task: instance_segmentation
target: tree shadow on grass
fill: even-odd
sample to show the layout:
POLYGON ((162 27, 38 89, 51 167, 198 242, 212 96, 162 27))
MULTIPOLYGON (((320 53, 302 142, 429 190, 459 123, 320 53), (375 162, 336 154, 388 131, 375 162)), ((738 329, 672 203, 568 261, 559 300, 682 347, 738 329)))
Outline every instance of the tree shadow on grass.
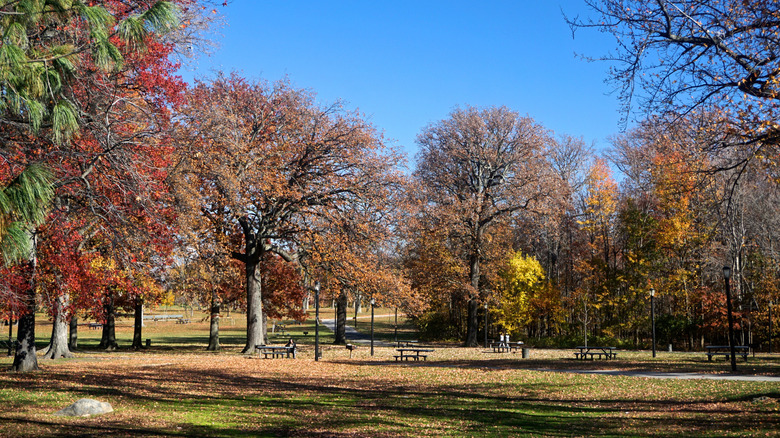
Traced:
MULTIPOLYGON (((0 416, 21 426, 29 424, 33 430, 55 432, 60 436, 95 436, 109 434, 120 436, 404 436, 427 435, 512 435, 526 434, 550 436, 594 435, 607 436, 696 436, 706 426, 700 418, 709 418, 712 430, 741 431, 761 414, 764 427, 774 431, 780 428, 779 416, 758 412, 731 414, 707 400, 672 399, 659 401, 640 398, 586 400, 570 397, 551 398, 549 394, 566 394, 575 383, 526 382, 512 383, 510 392, 494 384, 437 384, 426 382, 397 381, 378 372, 371 377, 351 376, 319 377, 309 374, 259 373, 255 371, 226 371, 219 368, 195 369, 161 363, 120 367, 114 371, 86 369, 77 373, 53 370, 41 373, 0 377, 31 391, 57 390, 75 397, 106 397, 118 409, 158 412, 163 426, 151 427, 106 419, 99 422, 83 419, 59 420, 23 419, 13 416, 0 416), (678 415, 657 415, 673 408, 678 415), (203 425, 213 419, 214 425, 203 425)), ((467 364, 432 362, 413 366, 434 367, 483 367, 486 363, 479 361, 467 364)), ((381 363, 365 361, 357 365, 378 367, 381 363)), ((291 367, 302 364, 290 361, 291 367)))

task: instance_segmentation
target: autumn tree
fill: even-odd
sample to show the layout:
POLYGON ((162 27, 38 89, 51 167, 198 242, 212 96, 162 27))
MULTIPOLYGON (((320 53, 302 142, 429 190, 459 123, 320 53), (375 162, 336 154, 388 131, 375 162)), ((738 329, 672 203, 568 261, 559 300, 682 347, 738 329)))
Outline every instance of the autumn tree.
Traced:
POLYGON ((726 144, 751 152, 745 156, 773 153, 780 139, 780 128, 778 124, 780 89, 780 55, 777 51, 777 33, 780 26, 780 10, 774 0, 719 0, 706 2, 679 0, 630 1, 616 0, 587 0, 588 4, 598 17, 591 19, 568 19, 573 30, 580 28, 594 28, 614 35, 619 44, 616 52, 601 58, 615 63, 610 76, 621 91, 621 97, 627 111, 637 105, 648 114, 670 113, 683 115, 716 109, 729 121, 729 130, 735 134, 726 144))
MULTIPOLYGON (((176 25, 176 10, 172 2, 142 3, 103 1, 86 4, 81 2, 25 2, 9 4, 4 11, 2 25, 6 35, 12 35, 3 43, 3 113, 2 117, 4 145, 2 153, 11 173, 7 181, 25 173, 34 163, 47 163, 55 174, 52 182, 58 190, 58 199, 64 199, 59 190, 75 181, 89 181, 78 177, 92 174, 96 162, 107 162, 105 152, 114 150, 111 146, 100 154, 91 149, 97 131, 84 126, 91 121, 109 119, 100 114, 91 91, 106 91, 103 80, 120 71, 141 73, 143 69, 131 67, 154 42, 156 33, 168 31, 176 25)), ((32 319, 20 325, 19 342, 14 367, 18 372, 36 369, 32 312, 35 287, 31 287, 25 299, 28 303, 25 317, 32 319)), ((56 205, 62 213, 79 205, 69 200, 56 205)), ((35 228, 28 228, 28 235, 34 236, 35 228)), ((137 95, 144 87, 135 87, 134 91, 137 95)), ((157 101, 161 108, 167 104, 157 101)), ((136 81, 141 76, 131 75, 136 81)), ((113 146, 123 143, 112 141, 113 146)))
POLYGON ((419 194, 425 205, 424 215, 429 214, 437 218, 437 225, 463 238, 467 276, 461 281, 468 296, 466 346, 477 346, 478 308, 486 294, 481 285, 481 265, 484 255, 486 233, 500 222, 521 211, 529 209, 548 193, 547 181, 549 174, 542 155, 549 142, 547 131, 528 117, 523 117, 504 107, 479 108, 468 107, 455 109, 449 118, 428 126, 417 138, 420 149, 417 159, 417 168, 412 177, 420 186, 419 194))
POLYGON ((316 104, 311 93, 293 89, 283 81, 271 87, 262 83, 251 82, 235 74, 227 75, 220 74, 209 83, 198 81, 190 91, 181 119, 182 138, 186 139, 190 148, 183 157, 178 184, 179 199, 188 204, 191 212, 203 215, 214 231, 213 238, 228 247, 232 256, 243 264, 247 299, 247 338, 244 352, 250 352, 265 341, 261 261, 271 252, 291 262, 297 259, 299 250, 317 229, 309 226, 317 220, 327 222, 337 217, 355 203, 381 203, 386 197, 387 182, 399 160, 397 155, 386 147, 374 129, 356 114, 347 112, 338 104, 324 107, 316 104))

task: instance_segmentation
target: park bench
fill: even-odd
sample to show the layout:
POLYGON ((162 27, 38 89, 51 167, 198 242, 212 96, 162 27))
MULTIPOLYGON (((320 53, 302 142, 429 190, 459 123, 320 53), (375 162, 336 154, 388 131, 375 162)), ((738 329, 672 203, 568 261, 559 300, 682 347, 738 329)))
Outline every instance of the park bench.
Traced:
POLYGON ((185 318, 180 318, 176 320, 177 324, 187 324, 191 321, 189 319, 185 318))
POLYGON ((399 348, 396 350, 400 353, 398 355, 394 355, 395 361, 401 361, 413 359, 415 361, 419 361, 420 358, 427 361, 427 355, 421 353, 427 353, 434 352, 434 349, 424 348, 399 348))
MULTIPOLYGON (((707 351, 706 354, 708 358, 708 361, 712 361, 712 356, 724 356, 726 360, 730 360, 731 352, 730 346, 726 345, 727 346, 718 345, 720 346, 707 346, 705 347, 707 351)), ((742 356, 745 361, 747 362, 749 351, 749 346, 735 346, 735 355, 742 356)))
POLYGON ((155 321, 177 320, 184 319, 184 315, 179 314, 177 315, 145 315, 142 319, 155 321))
POLYGON ((520 341, 516 342, 492 342, 489 344, 492 349, 494 353, 498 353, 509 352, 516 353, 524 344, 520 341))
POLYGON ((588 359, 593 360, 596 358, 601 359, 617 359, 616 347, 583 346, 579 346, 574 353, 575 359, 582 360, 588 359))
POLYGON ((102 323, 92 322, 90 323, 88 323, 88 325, 89 329, 94 330, 102 329, 103 325, 102 323))
POLYGON ((255 347, 259 354, 263 355, 263 358, 292 358, 296 358, 296 352, 297 350, 296 346, 276 346, 256 345, 255 347))

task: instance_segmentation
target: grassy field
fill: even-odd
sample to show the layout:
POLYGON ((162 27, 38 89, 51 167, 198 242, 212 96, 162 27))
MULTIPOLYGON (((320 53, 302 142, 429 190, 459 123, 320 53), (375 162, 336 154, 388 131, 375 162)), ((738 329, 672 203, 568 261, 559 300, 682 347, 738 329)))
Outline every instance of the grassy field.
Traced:
MULTIPOLYGON (((529 360, 517 354, 487 352, 483 349, 438 344, 426 363, 395 363, 391 347, 377 347, 372 358, 368 347, 360 346, 351 357, 345 347, 332 345, 332 334, 322 330, 323 360, 313 361, 313 325, 286 324, 285 333, 274 333, 271 340, 280 342, 295 336, 301 349, 298 359, 261 359, 240 354, 244 336, 244 316, 235 313, 233 322, 224 317, 220 338, 225 349, 218 353, 205 353, 209 325, 196 313, 189 324, 149 321, 143 332, 153 347, 137 352, 128 349, 132 333, 129 320, 120 320, 117 333, 122 350, 109 353, 94 351, 101 331, 80 329, 80 350, 74 360, 39 361, 43 371, 25 374, 0 372, 0 436, 321 436, 326 437, 373 436, 777 436, 780 431, 780 383, 706 380, 670 380, 561 372, 567 369, 612 369, 646 371, 684 371, 728 374, 729 366, 724 360, 708 362, 703 353, 661 353, 653 360, 648 352, 621 351, 617 361, 575 361, 570 350, 532 350, 529 360), (51 414, 81 398, 93 398, 113 404, 114 413, 92 418, 63 418, 51 414)), ((739 364, 740 373, 780 376, 780 357, 763 354, 739 364)), ((375 330, 378 340, 394 338, 393 316, 376 317, 375 330)), ((47 339, 50 326, 44 320, 37 331, 40 339, 47 339)), ((410 340, 415 334, 403 325, 398 336, 410 340)), ((368 319, 360 317, 359 330, 368 329, 368 319)), ((12 358, 1 357, 0 367, 7 368, 12 358)))

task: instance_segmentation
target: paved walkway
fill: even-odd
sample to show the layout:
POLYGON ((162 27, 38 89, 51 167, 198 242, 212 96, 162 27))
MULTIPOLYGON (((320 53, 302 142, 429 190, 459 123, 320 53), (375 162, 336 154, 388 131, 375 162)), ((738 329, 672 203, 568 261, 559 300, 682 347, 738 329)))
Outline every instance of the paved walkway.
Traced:
MULTIPOLYGON (((371 343, 370 333, 363 333, 356 331, 354 327, 346 324, 345 331, 345 337, 348 342, 359 344, 365 344, 367 345, 371 343)), ((335 319, 322 319, 322 325, 333 332, 335 332, 335 319)), ((375 346, 394 346, 394 344, 380 341, 375 338, 374 343, 375 346)), ((375 318, 379 316, 375 314, 375 318)))
POLYGON ((717 380, 744 381, 753 381, 776 382, 780 383, 780 377, 775 376, 753 375, 725 374, 690 373, 676 372, 658 372, 636 371, 608 370, 578 370, 570 369, 566 370, 558 369, 541 369, 538 371, 544 371, 568 373, 589 374, 604 375, 641 377, 661 379, 694 379, 717 380))

